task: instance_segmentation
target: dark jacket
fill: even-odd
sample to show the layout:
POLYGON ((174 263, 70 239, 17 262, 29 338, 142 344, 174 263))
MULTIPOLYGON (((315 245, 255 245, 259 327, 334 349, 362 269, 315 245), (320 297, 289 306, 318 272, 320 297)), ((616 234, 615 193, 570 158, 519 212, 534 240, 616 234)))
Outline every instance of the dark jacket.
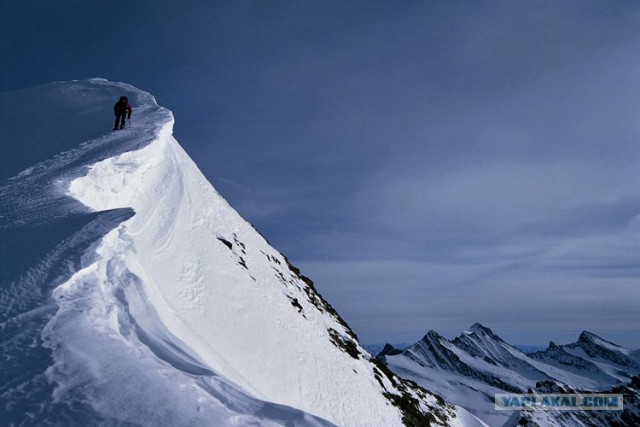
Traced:
POLYGON ((131 106, 130 106, 126 97, 121 97, 118 102, 114 105, 114 112, 116 117, 119 117, 125 115, 126 113, 129 119, 131 116, 132 111, 131 106))

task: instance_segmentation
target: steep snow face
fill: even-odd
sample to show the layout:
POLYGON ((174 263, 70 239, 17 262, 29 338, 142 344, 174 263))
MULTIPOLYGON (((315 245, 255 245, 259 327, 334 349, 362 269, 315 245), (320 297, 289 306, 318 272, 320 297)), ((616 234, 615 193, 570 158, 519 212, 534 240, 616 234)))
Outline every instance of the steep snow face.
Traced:
POLYGON ((183 343, 187 343, 203 364, 218 372, 224 372, 229 379, 258 397, 294 406, 327 418, 342 425, 352 425, 370 415, 374 420, 385 420, 388 425, 401 425, 400 413, 387 403, 374 376, 374 366, 363 358, 352 357, 331 341, 356 345, 348 329, 307 295, 308 286, 290 268, 286 260, 278 253, 218 195, 167 131, 159 132, 158 140, 142 149, 107 159, 94 165, 86 176, 73 181, 69 187, 70 195, 98 212, 130 206, 137 214, 106 236, 98 250, 99 258, 107 261, 110 267, 95 278, 96 282, 123 282, 111 272, 124 271, 142 283, 150 305, 155 309, 162 324, 183 343), (360 391, 356 397, 352 392, 353 388, 360 391))
MULTIPOLYGON (((483 425, 471 415, 394 376, 362 350, 353 332, 318 294, 310 280, 301 275, 219 196, 172 136, 173 117, 148 94, 126 85, 94 80, 86 82, 71 82, 40 89, 40 95, 55 97, 59 89, 71 98, 79 93, 84 105, 91 105, 91 100, 108 104, 89 119, 108 111, 119 95, 127 95, 134 106, 134 125, 122 131, 110 132, 111 113, 101 117, 106 131, 96 131, 94 122, 62 144, 67 151, 12 178, 1 188, 3 231, 31 233, 34 240, 39 238, 33 224, 46 223, 46 235, 52 234, 63 221, 72 221, 66 236, 36 269, 3 280, 1 302, 8 313, 3 320, 3 352, 12 361, 23 348, 17 344, 18 327, 25 317, 33 318, 30 339, 36 343, 27 389, 17 372, 4 372, 7 381, 0 392, 12 419, 20 423, 20 402, 31 402, 47 409, 28 413, 29 419, 70 425, 103 422, 149 425, 306 425, 382 426, 438 424, 445 425, 483 425), (28 299, 20 289, 36 289, 40 297, 28 299), (53 265, 66 267, 53 280, 53 265)), ((44 143, 47 135, 38 135, 37 142, 44 143)), ((25 255, 24 266, 35 260, 25 255)))
POLYGON ((89 165, 149 146, 171 129, 172 113, 158 106, 152 96, 129 86, 95 79, 81 82, 63 82, 0 95, 0 102, 13 126, 0 130, 4 142, 10 145, 3 154, 3 172, 15 173, 32 159, 32 166, 0 183, 0 383, 0 417, 3 425, 58 425, 73 426, 100 425, 328 425, 332 424, 297 409, 259 400, 208 367, 160 321, 157 310, 149 304, 144 284, 119 261, 130 248, 117 228, 136 214, 129 206, 95 213, 67 196, 70 182, 86 174, 89 165), (135 126, 115 133, 110 132, 113 121, 112 105, 120 95, 127 95, 134 105, 135 126), (61 151, 49 159, 52 147, 61 151))

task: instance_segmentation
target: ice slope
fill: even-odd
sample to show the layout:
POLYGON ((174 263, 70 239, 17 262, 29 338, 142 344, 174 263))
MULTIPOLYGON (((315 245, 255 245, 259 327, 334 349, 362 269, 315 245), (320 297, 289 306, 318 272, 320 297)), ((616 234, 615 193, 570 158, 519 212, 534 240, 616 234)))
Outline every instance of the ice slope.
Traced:
POLYGON ((3 364, 0 386, 1 418, 14 425, 107 423, 118 425, 305 425, 384 426, 433 424, 446 425, 482 425, 475 417, 394 376, 362 350, 354 334, 304 277, 251 226, 238 215, 211 186, 172 136, 173 117, 169 111, 157 105, 152 96, 127 85, 96 79, 79 82, 65 82, 2 95, 2 106, 25 125, 4 133, 3 140, 17 146, 14 162, 3 163, 5 181, 0 189, 3 272, 0 297, 0 335, 3 364), (119 95, 127 95, 134 106, 133 125, 123 131, 111 132, 111 107, 119 95), (30 159, 42 162, 21 172, 30 159))

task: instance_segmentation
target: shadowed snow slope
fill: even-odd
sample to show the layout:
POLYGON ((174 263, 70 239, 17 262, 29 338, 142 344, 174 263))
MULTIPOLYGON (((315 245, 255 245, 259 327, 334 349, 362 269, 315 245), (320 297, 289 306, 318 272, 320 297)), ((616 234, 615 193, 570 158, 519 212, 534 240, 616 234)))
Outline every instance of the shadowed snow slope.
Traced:
POLYGON ((17 127, 2 131, 3 140, 19 147, 12 149, 0 190, 3 274, 0 290, 2 371, 0 379, 0 418, 16 425, 106 423, 110 425, 311 425, 374 426, 419 425, 483 425, 466 411, 447 404, 412 383, 400 379, 363 351, 352 331, 314 289, 313 284, 272 247, 221 198, 172 136, 173 116, 168 110, 158 106, 152 96, 127 85, 97 80, 58 83, 2 95, 2 111, 15 111, 17 127), (120 95, 128 96, 134 109, 133 125, 121 131, 111 132, 111 107, 120 95))

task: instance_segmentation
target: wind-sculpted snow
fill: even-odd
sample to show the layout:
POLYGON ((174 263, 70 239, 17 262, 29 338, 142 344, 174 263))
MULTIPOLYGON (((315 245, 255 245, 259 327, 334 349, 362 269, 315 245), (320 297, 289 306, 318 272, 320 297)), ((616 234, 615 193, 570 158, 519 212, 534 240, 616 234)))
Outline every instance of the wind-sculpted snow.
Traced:
POLYGON ((43 423, 70 424, 69 413, 84 412, 87 420, 96 419, 77 405, 55 401, 53 391, 56 386, 49 381, 47 368, 53 363, 50 351, 43 344, 42 330, 58 309, 51 299, 51 291, 64 281, 90 257, 89 248, 111 229, 132 216, 134 212, 129 208, 93 213, 65 195, 65 183, 84 172, 88 164, 117 152, 143 145, 153 140, 153 135, 141 130, 135 131, 128 130, 116 138, 105 137, 104 113, 109 112, 112 97, 123 92, 140 104, 140 110, 159 120, 171 118, 170 113, 156 105, 151 96, 126 85, 112 85, 100 80, 86 82, 60 83, 0 95, 4 118, 11 126, 4 126, 0 131, 3 148, 0 190, 0 348, 2 359, 0 377, 0 419, 7 425, 38 425, 43 423))
POLYGON ((311 283, 221 198, 172 136, 173 115, 157 105, 152 96, 127 85, 96 80, 60 83, 3 95, 2 102, 24 112, 26 129, 6 130, 2 138, 26 146, 15 151, 16 162, 0 190, 2 228, 1 347, 0 418, 9 425, 125 425, 180 426, 270 425, 311 426, 482 425, 473 416, 444 402, 414 384, 398 378, 362 350, 355 335, 311 283), (134 109, 132 126, 112 133, 112 105, 121 94, 129 97, 134 109), (41 162, 23 170, 30 158, 41 162))
POLYGON ((299 411, 264 402, 242 393, 238 388, 206 367, 195 355, 189 353, 189 347, 165 329, 151 306, 140 279, 130 271, 122 260, 129 242, 120 239, 118 229, 107 235, 96 250, 98 255, 95 262, 80 270, 69 280, 53 292, 59 309, 44 331, 45 344, 52 349, 55 362, 48 374, 58 386, 55 392, 55 399, 65 402, 89 401, 93 409, 103 417, 127 424, 142 425, 242 425, 247 424, 266 425, 275 424, 276 419, 270 419, 263 414, 278 414, 282 420, 309 425, 330 425, 299 411))
POLYGON ((15 148, 6 150, 14 158, 3 156, 3 184, 0 190, 2 280, 0 290, 0 349, 2 360, 0 383, 0 419, 3 425, 172 425, 331 425, 325 421, 289 407, 265 402, 245 394, 237 387, 201 364, 196 358, 184 351, 189 348, 165 329, 147 300, 140 280, 117 261, 126 239, 118 240, 118 226, 136 215, 129 205, 95 212, 68 197, 68 187, 73 180, 84 175, 92 163, 145 147, 170 131, 173 118, 169 111, 157 106, 152 96, 128 86, 95 79, 87 82, 60 83, 2 95, 3 109, 17 126, 2 131, 3 141, 15 148), (110 132, 112 103, 121 95, 127 95, 135 107, 133 126, 115 133, 110 132), (52 150, 62 151, 52 157, 21 171, 28 161, 52 150), (104 251, 115 251, 110 259, 104 256, 104 251), (105 241, 113 241, 113 247, 108 250, 105 241))

